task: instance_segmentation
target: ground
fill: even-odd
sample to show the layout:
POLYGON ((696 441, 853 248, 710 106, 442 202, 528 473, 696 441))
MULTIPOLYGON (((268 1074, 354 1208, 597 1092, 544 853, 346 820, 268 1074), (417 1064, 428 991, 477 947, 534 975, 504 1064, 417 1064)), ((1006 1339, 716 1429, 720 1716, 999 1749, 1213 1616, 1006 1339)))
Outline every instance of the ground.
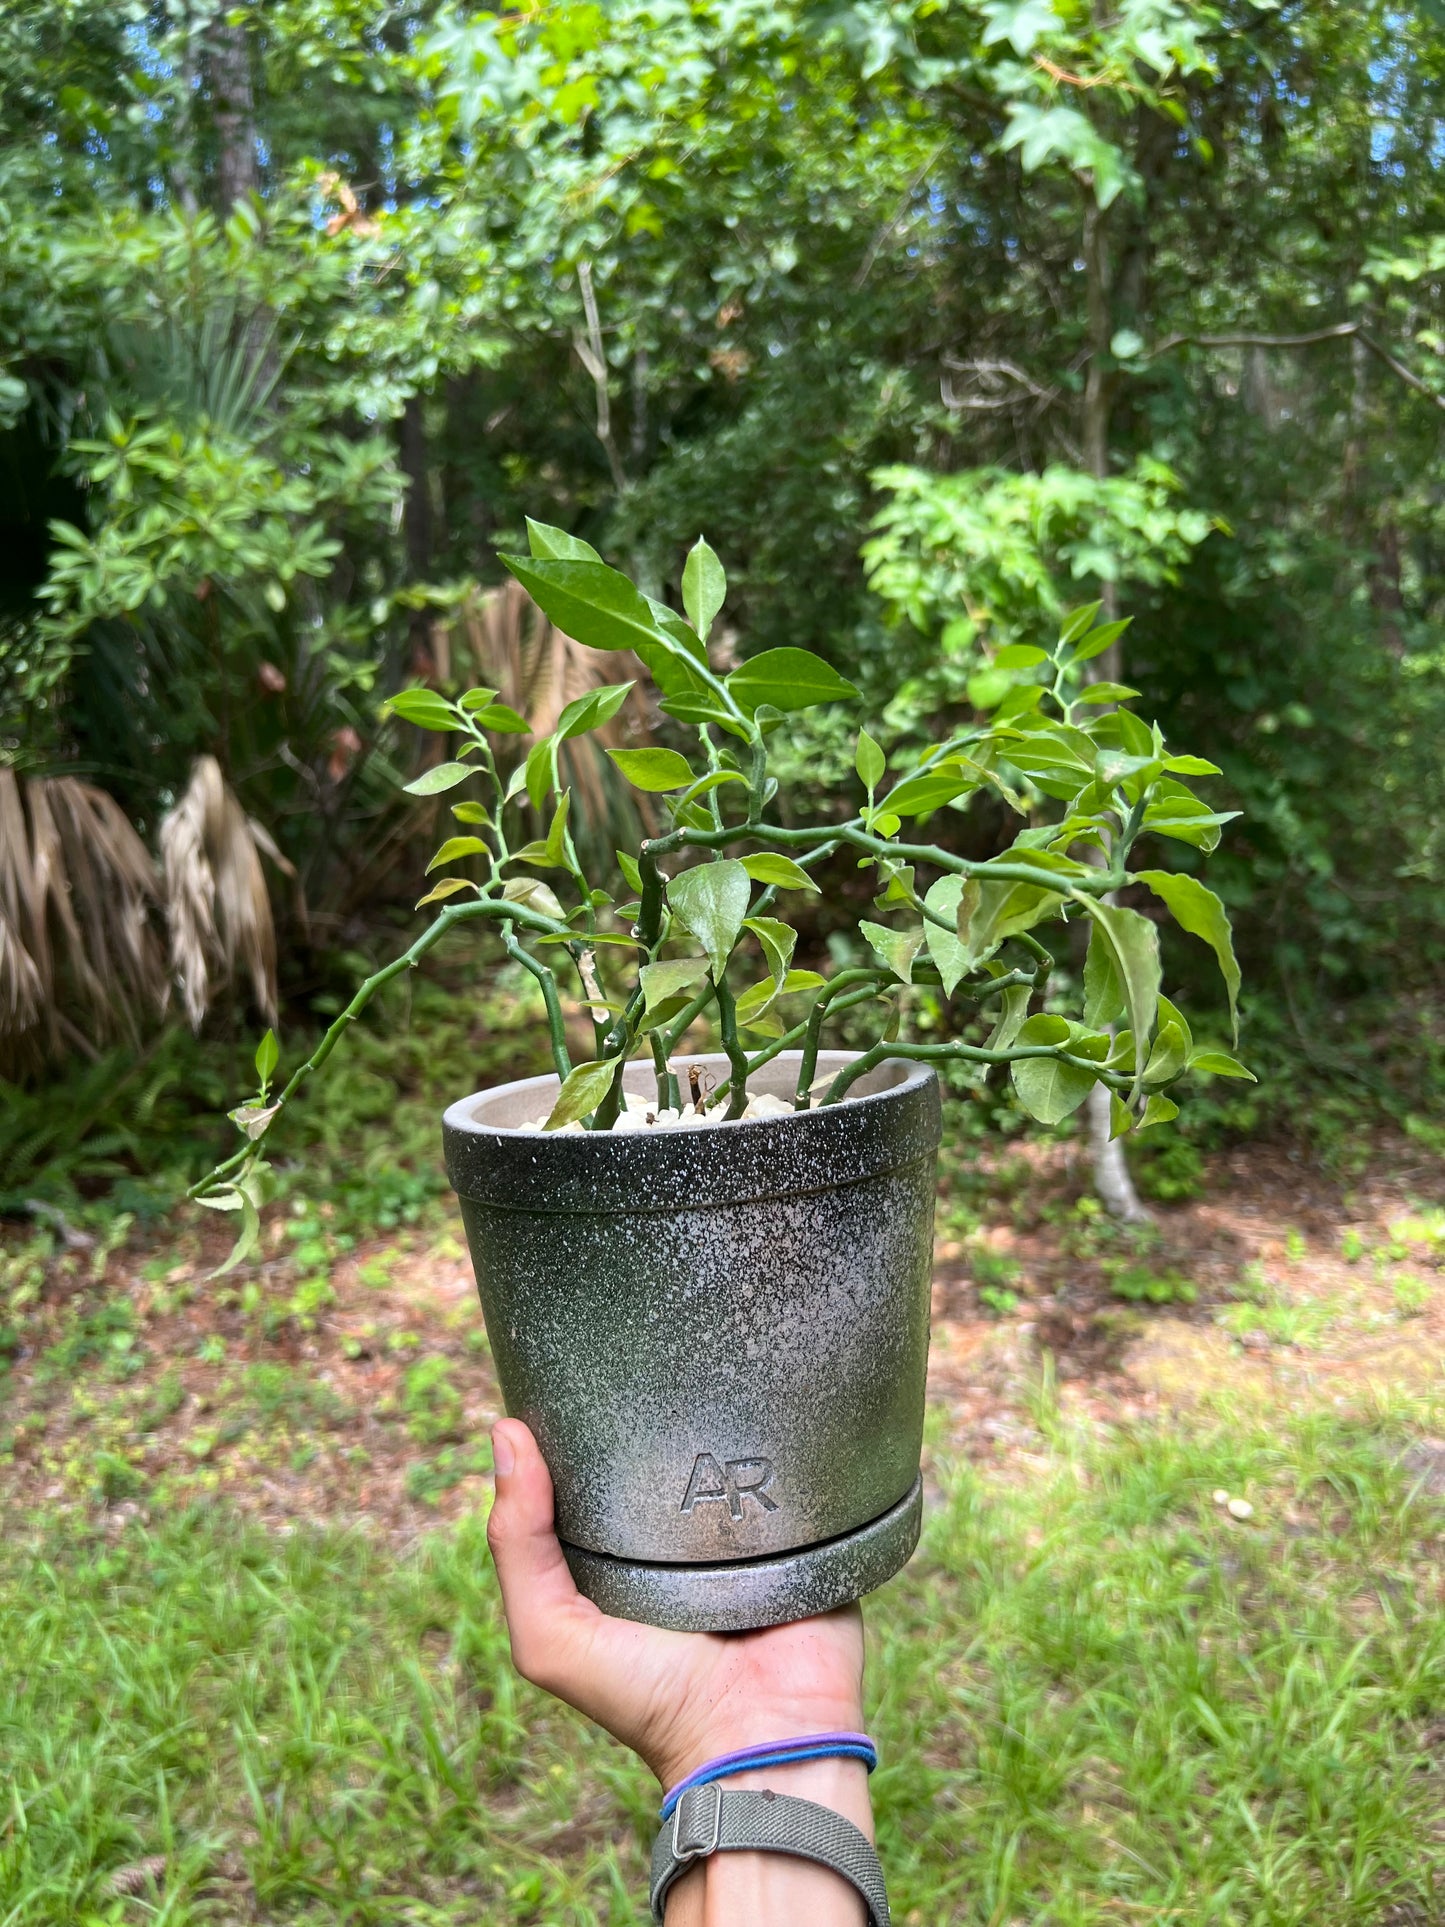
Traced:
MULTIPOLYGON (((880 1822, 900 1919, 915 1922, 1445 1921, 1445 1806, 1431 1776, 1445 1721, 1445 1646, 1440 1629, 1445 1219, 1439 1163, 1403 1139, 1344 1187, 1283 1149, 1244 1148, 1187 1171, 1149 1233, 1124 1233, 1093 1208, 1078 1145, 979 1140, 949 1161, 940 1195, 924 1545, 912 1568, 870 1606, 880 1822)), ((482 1542, 490 1421, 501 1409, 459 1226, 439 1204, 378 1239, 336 1230, 336 1212, 295 1197, 273 1213, 259 1261, 212 1281, 227 1227, 187 1214, 64 1247, 62 1225, 6 1238, 0 1391, 0 1622, 18 1630, 0 1670, 0 1748, 13 1762, 9 1802, 0 1788, 0 1921, 8 1927, 91 1920, 376 1922, 636 1921, 652 1791, 622 1752, 512 1680, 482 1542)))

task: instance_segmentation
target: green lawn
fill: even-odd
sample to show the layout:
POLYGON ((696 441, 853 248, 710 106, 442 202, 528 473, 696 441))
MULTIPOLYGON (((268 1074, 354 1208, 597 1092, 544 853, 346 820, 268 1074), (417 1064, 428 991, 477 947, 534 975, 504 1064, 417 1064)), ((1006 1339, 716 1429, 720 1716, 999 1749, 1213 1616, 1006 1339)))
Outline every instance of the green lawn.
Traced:
MULTIPOLYGON (((950 1474, 914 1566, 869 1606, 871 1717, 883 1760, 874 1782, 896 1916, 901 1922, 1034 1923, 1428 1923, 1445 1918, 1445 1813, 1436 1765, 1445 1695, 1439 1509, 1400 1460, 1405 1433, 1340 1417, 1301 1418, 1275 1433, 1227 1416, 1087 1441, 1061 1427, 1046 1396, 1035 1410, 1040 1433, 1006 1475, 950 1474), (1254 1503, 1254 1519, 1240 1524, 1211 1496, 1217 1487, 1254 1503)), ((10 1535, 0 1550, 0 1927, 54 1927, 74 1921, 384 1923, 637 1922, 655 1790, 621 1750, 511 1676, 479 1519, 401 1559, 355 1535, 304 1530, 269 1538, 213 1509, 113 1538, 10 1535), (109 1883, 153 1856, 166 1857, 158 1882, 114 1898, 109 1883)))

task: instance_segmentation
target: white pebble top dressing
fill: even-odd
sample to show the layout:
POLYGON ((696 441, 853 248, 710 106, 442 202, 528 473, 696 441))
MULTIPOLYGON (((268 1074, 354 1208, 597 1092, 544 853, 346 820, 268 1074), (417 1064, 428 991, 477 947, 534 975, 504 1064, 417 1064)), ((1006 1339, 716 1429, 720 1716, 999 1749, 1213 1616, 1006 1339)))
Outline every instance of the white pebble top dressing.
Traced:
MULTIPOLYGON (((695 1129, 727 1122, 780 1117, 792 1114, 793 1105, 781 1097, 767 1093, 751 1094, 739 1120, 727 1120, 725 1103, 708 1108, 687 1103, 679 1110, 658 1107, 655 1098, 627 1092, 624 1105, 611 1129, 620 1134, 658 1129, 695 1129)), ((543 1130, 546 1113, 516 1128, 523 1130, 543 1130)), ((579 1120, 559 1127, 557 1134, 583 1132, 583 1126, 579 1120)))

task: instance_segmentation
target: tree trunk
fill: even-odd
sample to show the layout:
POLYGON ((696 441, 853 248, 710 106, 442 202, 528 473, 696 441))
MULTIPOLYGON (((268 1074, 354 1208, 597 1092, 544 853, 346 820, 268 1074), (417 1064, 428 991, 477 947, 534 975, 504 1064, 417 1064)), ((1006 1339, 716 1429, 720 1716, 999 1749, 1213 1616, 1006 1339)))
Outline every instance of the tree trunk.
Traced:
MULTIPOLYGON (((1100 480, 1109 475, 1109 434, 1115 375, 1104 366, 1112 335, 1112 323, 1105 215, 1091 200, 1085 215, 1085 260, 1090 353, 1083 400, 1082 444, 1089 471, 1100 480)), ((1111 1097, 1107 1086, 1097 1082, 1088 1094, 1087 1111, 1093 1155, 1094 1192, 1111 1215, 1128 1223, 1151 1222, 1151 1215, 1136 1193, 1121 1140, 1111 1138, 1111 1097)), ((1122 648, 1117 640, 1096 661, 1101 680, 1123 681, 1122 648)), ((1116 583, 1101 583, 1102 614, 1107 622, 1117 619, 1118 600, 1116 583)))
POLYGON ((259 181, 250 49, 245 25, 230 25, 223 16, 212 22, 207 40, 206 63, 217 142, 217 198, 223 214, 229 212, 239 200, 258 191, 259 181))
MULTIPOLYGON (((409 578, 414 583, 428 580, 434 551, 433 521, 428 474, 429 455, 421 396, 413 394, 405 403, 400 426, 399 462, 406 477, 403 523, 409 578)), ((427 680, 434 676, 437 668, 431 643, 430 620, 427 611, 419 609, 412 613, 409 632, 412 672, 427 680)))

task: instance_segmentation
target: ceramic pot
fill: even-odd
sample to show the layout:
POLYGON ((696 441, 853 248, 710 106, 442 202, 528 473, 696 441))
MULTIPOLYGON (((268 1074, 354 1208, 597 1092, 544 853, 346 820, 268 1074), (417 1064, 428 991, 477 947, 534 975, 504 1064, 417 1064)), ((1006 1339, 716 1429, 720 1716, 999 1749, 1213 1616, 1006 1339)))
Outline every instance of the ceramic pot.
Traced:
MULTIPOLYGON (((555 1076, 514 1082, 454 1103, 442 1120, 448 1173, 459 1196, 486 1323, 507 1410, 533 1429, 555 1480, 557 1529, 579 1588, 611 1614, 687 1630, 739 1630, 798 1619, 861 1596, 902 1567, 917 1543, 934 1200, 941 1103, 930 1068, 898 1061, 877 1066, 836 1106, 703 1128, 567 1134, 519 1128, 548 1112, 558 1090, 555 1076)), ((785 1052, 750 1079, 749 1088, 791 1098, 799 1063, 785 1052)), ((624 1073, 628 1091, 655 1093, 652 1065, 639 1060, 624 1073)), ((695 1063, 715 1082, 727 1074, 723 1057, 678 1059, 680 1077, 695 1063)), ((832 1075, 851 1058, 823 1052, 818 1073, 832 1075)))

